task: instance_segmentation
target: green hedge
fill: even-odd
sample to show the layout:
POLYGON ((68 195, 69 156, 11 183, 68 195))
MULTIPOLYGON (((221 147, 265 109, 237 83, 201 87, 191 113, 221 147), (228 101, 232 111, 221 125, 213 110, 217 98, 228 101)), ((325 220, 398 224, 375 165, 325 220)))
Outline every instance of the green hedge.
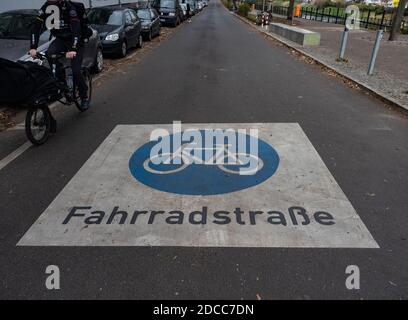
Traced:
POLYGON ((222 0, 222 2, 227 9, 232 9, 233 5, 233 4, 232 0, 222 0))
POLYGON ((244 3, 240 5, 239 5, 237 13, 242 16, 247 17, 248 14, 251 9, 251 7, 248 3, 244 3))

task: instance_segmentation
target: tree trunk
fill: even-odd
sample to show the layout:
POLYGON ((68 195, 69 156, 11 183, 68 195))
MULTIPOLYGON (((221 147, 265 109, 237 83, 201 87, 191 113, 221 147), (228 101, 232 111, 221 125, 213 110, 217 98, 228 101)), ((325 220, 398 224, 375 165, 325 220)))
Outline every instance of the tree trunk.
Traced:
POLYGON ((400 29, 402 20, 406 5, 407 5, 408 1, 408 0, 400 0, 399 3, 399 5, 396 12, 394 16, 389 38, 389 41, 392 41, 396 39, 396 36, 399 31, 400 33, 400 29))
POLYGON ((293 21, 293 17, 294 7, 295 0, 290 0, 290 1, 287 14, 287 19, 293 21))

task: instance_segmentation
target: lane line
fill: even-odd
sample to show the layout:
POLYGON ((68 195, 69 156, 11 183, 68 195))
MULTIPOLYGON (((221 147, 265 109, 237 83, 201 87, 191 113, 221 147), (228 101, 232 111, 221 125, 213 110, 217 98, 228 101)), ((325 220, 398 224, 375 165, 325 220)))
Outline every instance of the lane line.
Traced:
POLYGON ((17 149, 7 156, 1 160, 0 161, 0 171, 17 158, 32 146, 32 144, 28 141, 25 143, 17 149))

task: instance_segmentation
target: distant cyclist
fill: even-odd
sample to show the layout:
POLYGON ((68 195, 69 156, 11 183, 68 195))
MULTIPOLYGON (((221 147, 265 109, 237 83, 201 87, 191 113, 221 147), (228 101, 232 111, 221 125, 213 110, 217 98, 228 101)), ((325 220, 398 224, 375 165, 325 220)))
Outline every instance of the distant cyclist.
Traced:
POLYGON ((187 7, 186 11, 188 22, 191 22, 191 7, 189 3, 187 3, 186 6, 187 7))
MULTIPOLYGON (((71 64, 74 81, 79 90, 79 94, 81 99, 81 107, 84 111, 89 108, 88 89, 86 82, 81 71, 84 52, 84 41, 81 26, 81 18, 78 11, 74 4, 67 0, 48 0, 40 9, 33 32, 31 36, 31 47, 30 54, 34 59, 37 55, 37 50, 41 31, 48 18, 54 13, 46 9, 50 6, 57 6, 59 10, 59 26, 51 28, 51 34, 56 39, 51 43, 47 52, 48 57, 62 52, 66 52, 66 58, 71 60, 71 64)), ((53 20, 55 24, 56 19, 53 20)))

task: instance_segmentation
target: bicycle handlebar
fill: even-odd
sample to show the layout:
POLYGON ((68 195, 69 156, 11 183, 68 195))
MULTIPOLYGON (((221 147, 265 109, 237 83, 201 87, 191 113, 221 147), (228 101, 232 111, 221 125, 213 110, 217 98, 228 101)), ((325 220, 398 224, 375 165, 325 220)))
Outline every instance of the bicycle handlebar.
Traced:
POLYGON ((66 53, 68 52, 61 52, 59 53, 58 53, 51 55, 52 60, 53 59, 57 59, 64 58, 66 57, 66 53))
MULTIPOLYGON (((65 57, 67 52, 62 52, 51 55, 52 60, 53 59, 59 59, 65 57)), ((47 54, 42 52, 37 52, 36 59, 45 60, 48 58, 47 54)))
MULTIPOLYGON (((44 53, 37 51, 37 53, 35 57, 35 59, 45 60, 47 57, 48 56, 44 53)), ((30 55, 30 51, 28 54, 30 55)))

